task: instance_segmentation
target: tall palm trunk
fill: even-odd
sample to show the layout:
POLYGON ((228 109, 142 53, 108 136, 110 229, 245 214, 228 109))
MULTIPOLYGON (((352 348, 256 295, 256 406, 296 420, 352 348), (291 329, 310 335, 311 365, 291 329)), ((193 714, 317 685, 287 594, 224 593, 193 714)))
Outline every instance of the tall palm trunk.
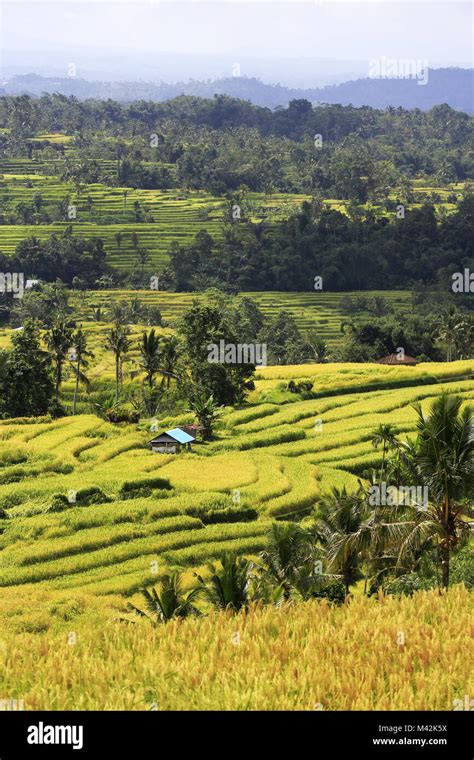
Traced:
POLYGON ((445 590, 449 590, 450 564, 450 553, 449 546, 443 544, 440 547, 440 552, 442 575, 442 585, 445 590))
POLYGON ((62 362, 58 361, 57 360, 56 369, 56 381, 55 386, 56 400, 59 401, 59 396, 60 388, 62 377, 62 362))
POLYGON ((80 362, 80 357, 78 357, 76 368, 76 376, 74 393, 73 400, 73 415, 77 414, 76 413, 76 409, 78 390, 79 384, 80 362))
POLYGON ((443 525, 445 536, 445 542, 441 545, 440 550, 442 570, 442 585, 447 591, 449 587, 450 563, 449 529, 450 508, 449 495, 446 493, 444 497, 443 525))
POLYGON ((116 392, 115 396, 116 400, 116 403, 118 403, 119 397, 119 393, 120 371, 120 359, 119 355, 116 355, 116 392))

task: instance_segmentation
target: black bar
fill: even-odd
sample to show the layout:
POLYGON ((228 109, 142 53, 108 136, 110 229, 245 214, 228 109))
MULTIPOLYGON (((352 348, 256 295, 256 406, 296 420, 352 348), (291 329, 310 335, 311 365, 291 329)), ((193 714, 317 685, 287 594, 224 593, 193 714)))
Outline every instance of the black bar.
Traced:
POLYGON ((311 712, 6 712, 0 713, 0 760, 21 760, 25 757, 49 758, 88 757, 132 758, 137 760, 147 755, 156 759, 172 753, 182 758, 185 752, 194 758, 197 753, 221 757, 229 752, 252 757, 260 750, 266 758, 273 749, 286 752, 293 747, 292 755, 306 754, 311 758, 341 757, 341 753, 350 753, 351 757, 395 757, 472 759, 472 715, 468 712, 330 712, 315 710, 311 712), (33 739, 68 739, 78 746, 73 750, 73 744, 28 744, 28 738, 33 739), (70 729, 57 733, 54 728, 63 726, 70 729), (79 729, 82 725, 82 748, 79 729))

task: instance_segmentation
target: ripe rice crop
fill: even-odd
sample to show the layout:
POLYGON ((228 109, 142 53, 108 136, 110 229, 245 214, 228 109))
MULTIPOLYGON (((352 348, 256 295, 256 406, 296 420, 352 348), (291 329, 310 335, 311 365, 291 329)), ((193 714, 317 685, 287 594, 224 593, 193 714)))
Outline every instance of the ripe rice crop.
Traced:
POLYGON ((116 618, 124 608, 118 600, 98 601, 86 594, 56 598, 43 591, 41 608, 24 621, 22 631, 4 629, 0 649, 0 692, 25 701, 26 710, 148 710, 155 705, 161 710, 452 710, 456 700, 472 692, 472 639, 470 635, 473 608, 472 597, 463 586, 453 587, 447 596, 433 592, 418 592, 415 598, 368 598, 360 596, 339 607, 316 601, 281 607, 252 607, 247 614, 215 613, 206 618, 172 622, 156 630, 144 622, 130 626, 110 619, 110 605, 116 618), (77 642, 70 646, 67 635, 73 630, 77 642), (400 630, 406 635, 403 646, 396 642, 400 630), (91 626, 91 610, 100 624, 91 626), (63 624, 51 626, 59 617, 63 624))

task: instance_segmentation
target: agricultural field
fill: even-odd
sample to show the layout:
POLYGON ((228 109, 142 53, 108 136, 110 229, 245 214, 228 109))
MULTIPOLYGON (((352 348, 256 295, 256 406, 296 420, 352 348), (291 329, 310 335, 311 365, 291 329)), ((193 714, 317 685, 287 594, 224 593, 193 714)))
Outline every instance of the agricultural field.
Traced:
MULTIPOLYGON (((398 483, 402 445, 417 436, 417 404, 427 414, 436 400, 457 396, 462 410, 474 407, 474 360, 449 360, 472 355, 472 322, 464 292, 457 312, 447 261, 468 261, 469 182, 447 182, 469 173, 444 167, 444 145, 436 143, 435 158, 399 153, 400 138, 384 145, 385 123, 368 112, 364 129, 378 139, 375 162, 353 163, 351 137, 365 134, 348 108, 355 133, 335 139, 315 161, 311 133, 296 139, 281 132, 259 135, 255 128, 195 126, 178 133, 179 122, 161 118, 163 161, 152 161, 142 105, 116 128, 81 127, 66 113, 37 130, 24 128, 20 147, 5 138, 8 158, 0 158, 0 253, 13 256, 19 243, 31 236, 43 240, 70 227, 80 240, 65 237, 17 256, 23 273, 42 282, 20 302, 13 302, 11 280, 0 313, 0 696, 24 700, 26 709, 74 710, 448 710, 473 689, 465 666, 472 595, 452 569, 457 549, 447 549, 452 571, 449 592, 428 591, 450 563, 442 560, 442 539, 434 533, 401 558, 404 530, 390 512, 391 535, 379 542, 379 522, 363 491, 390 476, 387 451, 398 452, 398 483), (153 625, 133 614, 131 605, 143 605, 143 591, 178 577, 179 592, 192 593, 230 558, 246 571, 243 605, 217 604, 205 594, 189 616, 157 615, 153 625), (215 370, 197 353, 218 335, 264 341, 276 366, 259 366, 247 375, 234 358, 215 370), (312 541, 312 555, 297 555, 297 582, 291 564, 272 577, 264 552, 279 529, 292 531, 312 541), (174 454, 151 452, 150 441, 156 434, 199 421, 201 431, 189 450, 174 454), (415 366, 387 366, 368 361, 400 344, 421 361, 415 366), (363 539, 354 549, 352 523, 327 527, 349 505, 363 539), (235 201, 243 203, 245 224, 229 229, 235 201), (428 290, 439 284, 439 305, 430 290, 426 308, 416 294, 425 282, 428 290), (215 291, 238 292, 228 310, 215 291), (414 214, 395 216, 399 196, 414 214), (253 299, 259 310, 236 308, 245 296, 253 299), (101 238, 107 257, 86 244, 101 238), (203 234, 191 249, 197 233, 207 231, 219 245, 212 246, 203 234), (324 275, 325 291, 312 290, 313 283, 324 275), (259 595, 244 597, 256 577, 259 595), (188 246, 170 260, 171 244, 188 246), (329 570, 312 570, 321 555, 329 570), (348 539, 334 564, 341 534, 348 539), (356 334, 368 325, 367 346, 356 334), (421 582, 410 599, 413 574, 421 582), (190 308, 195 300, 211 309, 190 308), (401 579, 405 589, 389 589, 401 579)), ((434 475, 421 470, 421 445, 408 461, 424 484, 434 475)), ((387 124, 400 131, 406 117, 403 110, 386 113, 387 124)), ((456 524, 466 548, 467 508, 456 524)), ((17 113, 8 111, 3 121, 16 124, 17 113)))
MULTIPOLYGON (((375 598, 356 597, 349 606, 336 607, 327 603, 309 602, 295 606, 252 608, 247 614, 217 613, 205 619, 173 621, 158 630, 147 626, 128 626, 116 620, 124 614, 122 601, 115 597, 112 603, 116 619, 111 620, 109 609, 86 594, 55 601, 47 590, 39 595, 43 608, 37 631, 3 632, 0 643, 1 683, 4 692, 24 701, 24 709, 41 710, 360 710, 450 710, 472 692, 467 665, 472 646, 469 634, 472 612, 472 595, 459 585, 444 598, 435 591, 417 594, 415 616, 412 599, 388 597, 381 604, 375 598), (406 631, 406 643, 402 648, 396 643, 399 630, 406 631), (49 624, 60 616, 62 623, 51 630, 49 624)), ((20 590, 16 600, 29 604, 30 592, 20 590)))
MULTIPOLYGON (((226 409, 215 442, 195 444, 193 452, 175 456, 150 453, 146 444, 153 435, 147 422, 124 427, 110 424, 91 414, 59 419, 21 419, 0 421, 0 505, 8 514, 0 539, 0 582, 3 598, 14 598, 21 588, 30 590, 33 603, 37 591, 43 589, 104 595, 134 593, 144 584, 153 582, 168 565, 198 566, 228 549, 250 555, 262 549, 271 519, 302 518, 317 506, 319 495, 336 485, 351 490, 380 463, 381 452, 370 444, 373 431, 381 423, 392 423, 401 436, 411 435, 415 428, 415 414, 412 405, 419 400, 425 408, 444 390, 460 395, 467 404, 474 399, 473 362, 455 362, 404 369, 363 365, 305 365, 305 376, 312 379, 321 398, 285 403, 264 400, 285 393, 282 386, 289 377, 299 377, 303 367, 262 368, 251 403, 241 410, 226 409), (232 522, 218 522, 221 509, 232 522)), ((159 421, 165 429, 188 422, 193 418, 186 414, 159 421)), ((29 609, 9 620, 12 624, 28 627, 29 609)))
MULTIPOLYGON (((43 200, 41 209, 53 215, 58 214, 58 204, 64 201, 74 207, 73 218, 48 224, 0 224, 0 250, 10 256, 20 241, 32 235, 43 240, 72 226, 74 232, 89 239, 99 238, 103 240, 108 263, 120 270, 130 271, 136 262, 137 248, 146 248, 150 254, 150 263, 158 273, 164 268, 171 243, 190 244, 199 230, 205 230, 216 239, 221 238, 225 200, 200 191, 158 190, 146 190, 127 187, 110 187, 100 184, 83 185, 79 195, 72 182, 62 181, 57 177, 31 173, 17 174, 2 173, 3 166, 0 160, 0 213, 6 214, 21 203, 31 203, 37 193, 41 194, 43 200)), ((299 195, 249 193, 248 200, 253 221, 267 220, 272 223, 294 211, 311 196, 299 195)))
MULTIPOLYGON (((362 295, 368 299, 380 297, 396 310, 402 313, 409 309, 411 294, 407 291, 367 291, 357 293, 313 292, 302 293, 264 292, 253 291, 239 293, 239 298, 248 297, 252 298, 267 318, 275 317, 280 309, 289 312, 295 320, 300 330, 317 329, 318 335, 332 347, 336 347, 342 341, 341 323, 349 318, 341 309, 341 301, 362 295)), ((112 302, 129 301, 136 297, 145 305, 159 308, 163 318, 171 327, 191 305, 194 300, 206 300, 206 295, 198 293, 177 293, 155 290, 132 291, 128 290, 102 290, 71 294, 72 304, 78 319, 90 320, 94 318, 94 312, 99 308, 104 314, 112 302)))
MULTIPOLYGON (((225 199, 202 191, 172 189, 164 190, 151 190, 109 186, 98 183, 75 185, 72 181, 59 178, 68 159, 75 158, 73 135, 37 135, 30 141, 63 146, 63 157, 46 160, 36 160, 25 158, 0 160, 0 215, 4 217, 0 227, 0 251, 8 255, 13 254, 18 243, 25 238, 33 236, 43 240, 71 225, 75 233, 90 239, 99 238, 103 240, 108 263, 118 270, 130 272, 136 263, 138 248, 146 248, 150 255, 150 264, 159 275, 168 262, 168 252, 172 242, 190 244, 199 230, 205 230, 217 240, 221 238, 225 199), (31 204, 39 193, 42 199, 40 210, 49 214, 54 221, 50 223, 8 223, 7 218, 20 204, 31 204), (73 209, 71 218, 66 208, 70 205, 73 209), (65 203, 65 208, 60 212, 57 208, 65 203)), ((268 194, 249 192, 247 196, 248 218, 255 222, 264 221, 271 225, 297 211, 303 201, 312 199, 310 195, 272 192, 268 194)), ((420 178, 412 181, 414 198, 409 207, 416 208, 435 194, 437 208, 448 214, 456 209, 451 196, 462 196, 464 183, 452 183, 442 188, 431 187, 420 178)), ((324 199, 325 206, 347 213, 348 202, 337 199, 324 199)), ((115 162, 98 159, 99 164, 113 175, 115 162)), ((381 207, 373 206, 377 213, 384 215, 388 213, 381 207)), ((387 198, 395 200, 396 194, 394 190, 387 198)))
MULTIPOLYGON (((21 419, 0 421, 0 506, 6 514, 0 537, 0 691, 24 700, 26 709, 360 709, 451 709, 452 701, 469 692, 466 664, 470 594, 459 585, 443 598, 436 592, 419 592, 415 618, 411 598, 387 597, 382 604, 357 592, 350 606, 336 607, 324 602, 308 602, 292 608, 251 608, 245 615, 213 614, 203 620, 168 623, 163 633, 144 625, 127 626, 127 601, 140 602, 139 589, 158 582, 170 568, 183 568, 191 585, 194 571, 228 550, 251 558, 264 548, 271 520, 304 519, 318 508, 319 497, 334 486, 355 489, 380 463, 381 451, 371 444, 372 431, 381 423, 392 423, 402 439, 415 431, 414 402, 419 401, 425 409, 445 389, 460 395, 465 403, 474 403, 474 364, 464 362, 403 368, 362 365, 315 365, 261 368, 252 401, 243 409, 226 409, 215 442, 195 444, 193 452, 174 455, 152 454, 146 446, 152 434, 147 423, 117 427, 90 414, 58 419, 21 419), (322 397, 295 401, 283 389, 289 378, 311 378, 322 397), (360 642, 370 629, 370 646, 346 647, 347 637, 360 642), (409 632, 402 651, 395 641, 398 630, 409 632), (360 690, 360 672, 371 688, 360 690), (294 646, 298 664, 296 671, 291 653, 294 646), (450 660, 449 676, 441 663, 450 660), (239 632, 239 647, 234 646, 235 632, 239 632), (422 671, 412 666, 415 661, 423 663, 422 671)), ((160 421, 165 428, 191 420, 184 415, 160 421)))

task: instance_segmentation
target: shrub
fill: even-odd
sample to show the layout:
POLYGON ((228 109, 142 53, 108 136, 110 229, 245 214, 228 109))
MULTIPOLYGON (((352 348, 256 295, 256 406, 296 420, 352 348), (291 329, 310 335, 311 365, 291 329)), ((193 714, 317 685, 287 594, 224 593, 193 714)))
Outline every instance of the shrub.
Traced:
POLYGON ((196 516, 200 517, 203 523, 208 524, 224 523, 241 522, 245 522, 257 519, 258 515, 258 511, 254 508, 241 506, 243 507, 232 507, 204 510, 199 513, 199 509, 196 516))
POLYGON ((75 496, 74 501, 63 494, 55 494, 52 499, 48 512, 58 512, 76 506, 88 506, 94 504, 108 503, 113 500, 97 487, 89 487, 75 492, 75 496))
POLYGON ((342 604, 345 599, 345 590, 344 583, 338 579, 324 579, 316 588, 312 590, 311 596, 320 599, 326 599, 332 602, 342 604))
POLYGON ((292 393, 305 394, 310 394, 313 387, 313 383, 308 381, 304 382, 296 383, 294 380, 290 380, 286 388, 292 393))
MULTIPOLYGON (((394 579, 389 582, 385 589, 385 593, 389 595, 406 595, 411 596, 414 592, 422 590, 429 590, 435 588, 439 585, 438 580, 435 574, 424 575, 416 572, 411 572, 394 579)), ((474 558, 471 547, 467 546, 452 556, 450 568, 450 585, 458 583, 462 583, 469 589, 474 588, 474 558)))
POLYGON ((120 423, 133 423, 135 424, 139 422, 140 416, 139 412, 134 410, 129 410, 121 408, 117 409, 110 409, 106 411, 106 417, 108 421, 115 424, 120 423))
POLYGON ((125 481, 121 487, 118 494, 118 498, 122 500, 127 499, 133 499, 152 495, 154 489, 169 490, 172 488, 169 481, 164 478, 151 478, 132 481, 125 481))
POLYGON ((417 573, 413 572, 402 575, 390 581, 384 589, 386 595, 403 595, 412 596, 414 592, 422 590, 428 590, 436 586, 436 581, 435 577, 423 577, 417 573))

